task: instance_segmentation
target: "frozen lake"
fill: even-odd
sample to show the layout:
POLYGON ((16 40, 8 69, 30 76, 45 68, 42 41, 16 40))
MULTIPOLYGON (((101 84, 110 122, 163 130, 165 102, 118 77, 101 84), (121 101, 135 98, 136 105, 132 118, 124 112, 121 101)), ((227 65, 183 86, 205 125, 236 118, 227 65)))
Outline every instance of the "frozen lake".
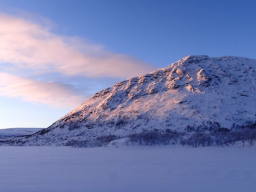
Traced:
POLYGON ((223 147, 195 148, 176 146, 167 146, 143 147, 137 146, 129 147, 83 148, 55 147, 6 147, 0 146, 0 152, 1 156, 0 161, 0 189, 4 192, 77 192, 132 192, 136 191, 155 192, 180 191, 213 192, 230 191, 234 192, 255 191, 256 185, 256 147, 223 147))

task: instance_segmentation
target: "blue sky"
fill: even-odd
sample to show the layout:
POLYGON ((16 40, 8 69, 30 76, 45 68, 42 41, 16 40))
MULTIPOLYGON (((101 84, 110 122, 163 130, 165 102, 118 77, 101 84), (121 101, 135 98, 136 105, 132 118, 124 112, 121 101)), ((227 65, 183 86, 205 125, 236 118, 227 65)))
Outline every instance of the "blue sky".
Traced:
POLYGON ((55 0, 0 0, 0 123, 0 128, 13 127, 46 127, 67 113, 74 107, 78 105, 94 93, 124 79, 150 71, 156 68, 165 66, 188 55, 200 55, 219 56, 228 55, 255 58, 256 42, 256 2, 251 0, 160 0, 55 0))

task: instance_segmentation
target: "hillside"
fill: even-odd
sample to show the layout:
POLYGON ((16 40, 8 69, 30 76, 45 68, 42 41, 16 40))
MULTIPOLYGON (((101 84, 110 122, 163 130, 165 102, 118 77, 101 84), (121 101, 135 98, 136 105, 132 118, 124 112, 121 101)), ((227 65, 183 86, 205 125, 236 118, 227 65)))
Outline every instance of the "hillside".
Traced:
POLYGON ((17 145, 64 145, 87 146, 98 146, 106 144, 114 140, 122 138, 130 138, 125 142, 146 144, 165 143, 175 143, 195 145, 209 145, 231 143, 240 140, 255 138, 256 118, 256 60, 246 58, 225 56, 227 57, 188 56, 164 68, 161 68, 147 74, 120 82, 111 87, 97 93, 64 117, 54 123, 49 127, 31 136, 21 139, 12 142, 17 145))

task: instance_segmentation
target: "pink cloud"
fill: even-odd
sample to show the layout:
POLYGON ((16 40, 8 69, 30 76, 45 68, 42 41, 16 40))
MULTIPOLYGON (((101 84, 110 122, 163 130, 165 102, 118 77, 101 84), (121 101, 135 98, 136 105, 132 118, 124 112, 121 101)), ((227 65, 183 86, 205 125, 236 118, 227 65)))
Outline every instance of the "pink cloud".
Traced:
POLYGON ((45 71, 53 70, 66 75, 81 75, 87 77, 117 77, 126 78, 145 73, 153 69, 151 65, 137 59, 124 54, 120 54, 105 50, 103 47, 86 43, 84 40, 76 37, 68 37, 55 34, 47 27, 45 27, 37 23, 20 18, 4 14, 0 14, 0 62, 9 63, 17 67, 45 71))
POLYGON ((26 101, 33 102, 37 102, 55 106, 60 107, 74 107, 82 103, 85 99, 85 97, 77 93, 75 90, 68 86, 62 84, 50 82, 42 82, 31 79, 18 77, 7 73, 0 73, 0 96, 12 97, 16 98, 20 98, 26 101))

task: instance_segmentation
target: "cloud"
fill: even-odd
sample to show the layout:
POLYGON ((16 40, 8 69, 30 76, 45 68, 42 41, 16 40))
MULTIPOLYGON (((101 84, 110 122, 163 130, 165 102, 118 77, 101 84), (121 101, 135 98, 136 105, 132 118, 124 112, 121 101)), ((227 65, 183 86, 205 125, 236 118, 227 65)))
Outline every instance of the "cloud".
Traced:
POLYGON ((52 32, 50 28, 28 20, 0 13, 0 62, 4 63, 8 63, 22 69, 30 69, 45 72, 53 71, 67 75, 76 76, 76 75, 95 78, 100 77, 111 77, 126 78, 145 73, 153 69, 151 65, 137 59, 124 54, 120 54, 109 51, 105 49, 101 46, 89 44, 83 39, 76 37, 70 37, 58 35, 52 32))
POLYGON ((120 78, 122 79, 142 74, 153 69, 151 65, 137 59, 124 54, 120 54, 112 52, 99 45, 90 44, 83 39, 78 37, 72 37, 55 34, 51 29, 52 23, 47 20, 43 19, 46 25, 40 24, 40 22, 0 13, 0 96, 4 96, 16 98, 20 98, 23 100, 61 107, 73 107, 81 103, 86 99, 83 93, 77 91, 77 89, 81 90, 85 87, 84 83, 89 79, 113 78, 120 78), (79 79, 78 82, 70 82, 69 79, 79 79), (30 78, 25 78, 28 74, 30 78), (76 89, 71 85, 75 85, 76 89), (31 78, 32 75, 36 78, 31 78))
POLYGON ((60 107, 74 107, 80 104, 85 100, 84 96, 80 94, 70 86, 58 83, 50 82, 42 82, 31 79, 19 77, 5 73, 0 72, 0 96, 4 96, 18 98, 31 102, 37 102, 55 106, 60 107))

